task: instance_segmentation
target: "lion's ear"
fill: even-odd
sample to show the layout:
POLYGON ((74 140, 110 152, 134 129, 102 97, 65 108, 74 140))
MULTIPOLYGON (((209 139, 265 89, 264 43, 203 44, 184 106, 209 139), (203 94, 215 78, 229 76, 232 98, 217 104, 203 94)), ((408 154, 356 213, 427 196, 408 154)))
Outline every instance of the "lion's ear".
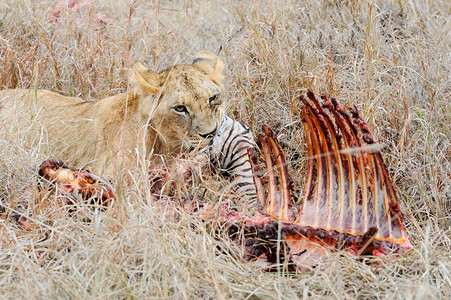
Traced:
POLYGON ((195 56, 193 62, 193 66, 201 70, 207 74, 214 82, 221 86, 222 86, 223 78, 224 63, 214 54, 210 52, 206 51, 199 51, 195 56))
POLYGON ((137 83, 140 88, 144 91, 151 93, 157 93, 161 86, 161 78, 159 74, 154 72, 150 71, 140 63, 136 63, 133 68, 130 77, 130 81, 137 83))

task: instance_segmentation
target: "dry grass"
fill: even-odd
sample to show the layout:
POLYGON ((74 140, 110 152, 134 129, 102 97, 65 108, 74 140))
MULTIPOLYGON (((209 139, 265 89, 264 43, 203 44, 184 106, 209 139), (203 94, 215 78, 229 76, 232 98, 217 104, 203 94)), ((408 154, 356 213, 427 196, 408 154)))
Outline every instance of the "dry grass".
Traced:
MULTIPOLYGON (((198 50, 205 49, 218 53, 228 66, 228 95, 231 116, 250 125, 256 133, 264 122, 274 128, 288 153, 293 177, 301 191, 305 172, 305 163, 302 128, 293 118, 287 105, 306 87, 338 97, 344 103, 358 105, 378 140, 386 145, 385 158, 399 193, 407 227, 416 248, 411 254, 386 263, 368 265, 342 254, 332 253, 324 265, 306 273, 287 273, 284 267, 278 272, 262 272, 254 266, 220 250, 229 247, 226 241, 214 238, 209 231, 209 224, 201 223, 184 214, 177 223, 166 221, 148 199, 148 182, 144 161, 125 166, 117 186, 118 204, 108 211, 86 210, 93 221, 89 223, 69 217, 56 198, 39 201, 35 188, 37 167, 46 157, 44 149, 28 149, 19 138, 0 131, 0 196, 2 208, 9 207, 0 221, 0 297, 9 298, 230 298, 451 298, 451 149, 450 145, 451 133, 451 3, 447 1, 300 1, 296 0, 250 1, 98 1, 97 8, 83 12, 81 21, 70 19, 59 26, 47 22, 50 8, 56 1, 7 0, 0 3, 0 88, 40 88, 94 100, 124 91, 128 86, 127 71, 137 60, 146 63, 157 71, 175 63, 187 63, 198 50), (21 231, 11 216, 12 210, 31 215, 35 223, 31 231, 21 231), (108 13, 114 22, 106 26, 92 22, 92 16, 99 12, 108 13)), ((191 191, 201 191, 202 186, 192 186, 191 191)), ((207 199, 216 199, 215 193, 208 193, 207 199)))

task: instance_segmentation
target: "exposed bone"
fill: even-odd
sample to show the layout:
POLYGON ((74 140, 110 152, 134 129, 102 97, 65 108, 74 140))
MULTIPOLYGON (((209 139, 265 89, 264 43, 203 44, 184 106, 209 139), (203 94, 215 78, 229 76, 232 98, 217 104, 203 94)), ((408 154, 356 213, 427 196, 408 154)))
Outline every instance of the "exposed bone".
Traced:
POLYGON ((110 185, 103 180, 94 175, 85 169, 73 169, 67 166, 62 161, 46 160, 40 165, 39 174, 43 180, 43 185, 56 185, 59 191, 64 193, 68 197, 67 204, 74 204, 74 201, 70 201, 70 196, 80 195, 83 201, 87 201, 104 206, 108 206, 114 198, 114 195, 110 185))
POLYGON ((279 231, 283 241, 288 245, 291 260, 300 263, 320 259, 327 248, 344 249, 354 254, 363 255, 379 255, 407 251, 412 248, 405 229, 396 193, 381 155, 380 151, 366 150, 365 145, 375 143, 367 125, 359 115, 357 109, 351 109, 352 116, 333 99, 323 96, 324 104, 320 103, 311 90, 307 92, 308 99, 300 95, 298 102, 302 102, 303 106, 294 108, 304 125, 309 157, 305 192, 298 218, 293 220, 291 207, 294 202, 290 197, 288 189, 289 183, 285 160, 274 133, 267 127, 263 128, 264 133, 259 136, 268 176, 268 195, 265 194, 255 152, 249 150, 261 211, 275 220, 267 219, 253 221, 248 219, 244 226, 244 236, 234 238, 238 241, 259 240, 258 247, 251 242, 247 242, 246 257, 261 258, 263 249, 267 249, 271 239, 277 241, 279 231), (280 189, 276 184, 274 163, 279 173, 280 189))

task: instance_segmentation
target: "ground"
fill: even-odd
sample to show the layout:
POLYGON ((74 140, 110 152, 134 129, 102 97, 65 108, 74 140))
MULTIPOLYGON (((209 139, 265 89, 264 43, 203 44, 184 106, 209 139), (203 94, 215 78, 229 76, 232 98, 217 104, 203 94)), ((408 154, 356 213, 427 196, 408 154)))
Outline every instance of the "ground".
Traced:
MULTIPOLYGON (((357 106, 373 130, 377 141, 385 145, 384 157, 400 197, 401 207, 414 248, 410 254, 387 262, 368 264, 342 253, 331 253, 324 264, 307 272, 291 271, 284 264, 272 272, 264 271, 225 250, 231 245, 211 232, 209 223, 201 223, 184 214, 176 221, 168 221, 148 199, 149 184, 146 160, 125 166, 116 180, 117 205, 107 212, 85 209, 92 222, 86 222, 82 215, 70 218, 55 198, 39 201, 35 174, 40 163, 45 159, 45 140, 40 148, 29 149, 15 133, 0 131, 0 193, 2 216, 0 223, 0 298, 49 298, 271 298, 449 298, 451 294, 451 146, 451 55, 451 3, 447 1, 294 1, 286 0, 264 1, 93 1, 94 5, 84 5, 79 11, 63 12, 59 21, 50 15, 56 1, 5 0, 0 5, 0 89, 13 88, 46 89, 92 101, 125 91, 129 87, 128 71, 135 62, 141 62, 158 71, 177 63, 190 63, 196 51, 205 50, 218 54, 228 67, 226 95, 229 100, 228 115, 250 126, 257 134, 264 123, 275 130, 287 154, 298 197, 301 192, 306 171, 306 161, 302 127, 290 110, 293 99, 307 88, 336 97, 344 104, 357 106), (29 232, 18 228, 16 221, 10 218, 13 212, 31 214, 34 224, 29 232)), ((203 195, 203 186, 194 186, 185 192, 218 202, 214 189, 203 195)), ((217 179, 206 182, 214 185, 225 184, 217 179)))

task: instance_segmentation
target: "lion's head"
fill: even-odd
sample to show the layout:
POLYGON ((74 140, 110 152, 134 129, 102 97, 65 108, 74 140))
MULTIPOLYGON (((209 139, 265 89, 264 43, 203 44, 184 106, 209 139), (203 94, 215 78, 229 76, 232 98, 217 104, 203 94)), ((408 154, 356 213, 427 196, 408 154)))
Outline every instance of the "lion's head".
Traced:
POLYGON ((225 102, 222 95, 224 89, 222 84, 224 64, 216 55, 206 51, 202 51, 196 54, 192 65, 176 65, 159 73, 152 72, 141 64, 134 65, 131 80, 137 83, 137 90, 141 97, 139 112, 142 118, 146 119, 150 129, 156 136, 152 146, 156 153, 161 153, 185 151, 200 146, 205 146, 209 143, 219 127, 224 116, 224 110, 225 102))

